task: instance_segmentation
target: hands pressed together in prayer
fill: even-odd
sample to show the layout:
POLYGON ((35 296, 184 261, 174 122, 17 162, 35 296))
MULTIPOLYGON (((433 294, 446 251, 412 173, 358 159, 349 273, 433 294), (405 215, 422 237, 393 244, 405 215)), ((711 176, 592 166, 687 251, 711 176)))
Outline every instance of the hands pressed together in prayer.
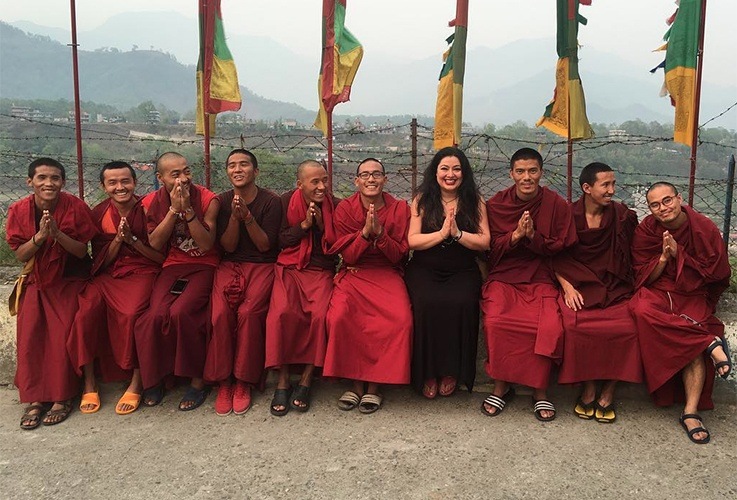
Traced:
POLYGON ((235 195, 231 204, 231 217, 237 221, 243 221, 246 225, 250 225, 254 220, 254 216, 252 215, 245 202, 239 195, 235 195))
POLYGON ((442 226, 440 230, 441 235, 444 240, 453 239, 457 241, 461 237, 462 233, 459 229, 456 222, 456 208, 450 208, 447 213, 442 226))
POLYGON ((662 264, 668 261, 672 258, 676 258, 677 256, 678 245, 674 238, 668 231, 663 232, 663 246, 661 255, 659 260, 662 264))
POLYGON ((126 218, 127 217, 122 217, 118 227, 116 236, 115 241, 119 242, 123 242, 129 245, 133 245, 137 239, 133 234, 126 218))
POLYGON ((364 226, 362 230, 362 236, 366 239, 374 239, 378 238, 382 235, 384 230, 375 212, 375 207, 373 203, 370 203, 366 215, 366 220, 364 226))
POLYGON ((512 236, 512 244, 516 244, 518 242, 524 237, 528 238, 531 241, 534 236, 535 232, 533 219, 530 215, 529 211, 525 211, 519 219, 517 228, 513 231, 512 236))
POLYGON ((171 192, 169 193, 171 202, 171 207, 175 212, 180 214, 185 212, 191 208, 190 195, 190 183, 182 184, 181 179, 176 179, 174 186, 171 192))
POLYGON ((307 211, 305 219, 300 224, 303 230, 308 231, 315 223, 319 229, 322 230, 324 229, 324 225, 321 208, 313 202, 310 202, 307 211))

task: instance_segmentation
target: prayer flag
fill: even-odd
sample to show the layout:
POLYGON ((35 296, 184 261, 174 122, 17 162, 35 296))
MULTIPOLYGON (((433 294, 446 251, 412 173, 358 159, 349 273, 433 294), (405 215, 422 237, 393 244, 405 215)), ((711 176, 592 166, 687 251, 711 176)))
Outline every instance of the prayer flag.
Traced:
POLYGON ((196 134, 204 135, 204 116, 206 112, 209 116, 210 122, 209 132, 214 135, 215 118, 217 113, 225 111, 238 111, 241 106, 241 98, 236 69, 232 56, 227 46, 224 33, 220 5, 222 0, 199 0, 199 7, 200 49, 197 70, 197 93, 196 134))
POLYGON ((590 5, 591 0, 557 0, 557 46, 558 60, 556 70, 556 86, 553 99, 547 107, 543 115, 538 121, 536 126, 542 126, 562 137, 573 139, 585 139, 593 136, 593 132, 586 115, 585 98, 578 69, 578 25, 587 23, 586 19, 579 14, 579 4, 590 5))
POLYGON ((446 40, 450 46, 443 56, 444 63, 439 78, 436 106, 434 134, 434 148, 438 150, 444 147, 457 145, 461 142, 463 90, 463 84, 465 69, 467 29, 467 0, 460 0, 456 19, 450 23, 455 29, 454 33, 446 40))
POLYGON ((674 141, 691 146, 695 124, 696 88, 696 71, 701 11, 701 0, 680 0, 680 4, 670 28, 666 34, 667 45, 665 63, 665 86, 675 108, 674 141))
POLYGON ((345 28, 346 0, 323 0, 323 23, 322 36, 323 46, 320 76, 318 80, 319 110, 314 126, 322 130, 324 136, 328 136, 327 123, 327 113, 332 113, 336 104, 349 101, 351 88, 354 79, 363 56, 363 48, 358 40, 345 28))

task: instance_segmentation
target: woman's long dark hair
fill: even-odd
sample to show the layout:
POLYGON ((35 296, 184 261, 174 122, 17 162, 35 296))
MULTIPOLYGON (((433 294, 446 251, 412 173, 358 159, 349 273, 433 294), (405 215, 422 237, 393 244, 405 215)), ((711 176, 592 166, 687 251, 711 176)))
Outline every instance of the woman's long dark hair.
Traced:
POLYGON ((437 231, 442 227, 445 216, 439 185, 436 178, 437 169, 440 163, 444 158, 453 156, 459 158, 462 175, 462 181, 459 187, 456 215, 456 222, 460 230, 471 232, 478 232, 480 219, 479 204, 480 196, 468 158, 461 150, 455 147, 447 147, 437 151, 425 171, 422 182, 418 189, 418 199, 417 210, 422 216, 422 232, 437 231))

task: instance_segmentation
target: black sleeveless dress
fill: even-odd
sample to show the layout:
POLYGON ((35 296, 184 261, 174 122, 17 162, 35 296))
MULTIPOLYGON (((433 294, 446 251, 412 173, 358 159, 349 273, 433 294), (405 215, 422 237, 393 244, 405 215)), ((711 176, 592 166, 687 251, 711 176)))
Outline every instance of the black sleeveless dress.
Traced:
POLYGON ((411 375, 413 387, 421 392, 425 379, 452 376, 471 391, 475 380, 477 347, 479 326, 481 275, 475 259, 477 252, 468 249, 457 242, 439 244, 427 250, 415 251, 406 268, 405 281, 413 308, 414 330, 411 375))

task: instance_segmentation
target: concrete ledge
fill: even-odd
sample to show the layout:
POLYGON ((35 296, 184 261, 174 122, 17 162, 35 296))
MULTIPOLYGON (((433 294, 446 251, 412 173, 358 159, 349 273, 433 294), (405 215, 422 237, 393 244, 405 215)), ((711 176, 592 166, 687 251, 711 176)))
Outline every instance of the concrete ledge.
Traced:
MULTIPOLYGON (((16 319, 10 316, 7 307, 7 299, 12 289, 12 284, 0 284, 0 296, 2 300, 0 307, 0 385, 12 385, 16 367, 16 319)), ((727 296, 720 304, 718 316, 725 322, 725 335, 729 341, 731 346, 735 346, 732 353, 733 362, 737 367, 737 297, 727 296)), ((715 382, 714 401, 719 404, 737 404, 737 369, 735 369, 726 382, 720 379, 715 382)), ((483 366, 485 358, 486 349, 483 335, 480 335, 477 365, 477 379, 475 391, 480 392, 489 392, 492 387, 491 381, 486 374, 483 366)), ((618 392, 618 399, 648 399, 648 394, 643 385, 622 384, 618 392)), ((562 386, 551 388, 553 394, 571 389, 562 386)), ((523 389, 522 394, 526 394, 523 389)))

